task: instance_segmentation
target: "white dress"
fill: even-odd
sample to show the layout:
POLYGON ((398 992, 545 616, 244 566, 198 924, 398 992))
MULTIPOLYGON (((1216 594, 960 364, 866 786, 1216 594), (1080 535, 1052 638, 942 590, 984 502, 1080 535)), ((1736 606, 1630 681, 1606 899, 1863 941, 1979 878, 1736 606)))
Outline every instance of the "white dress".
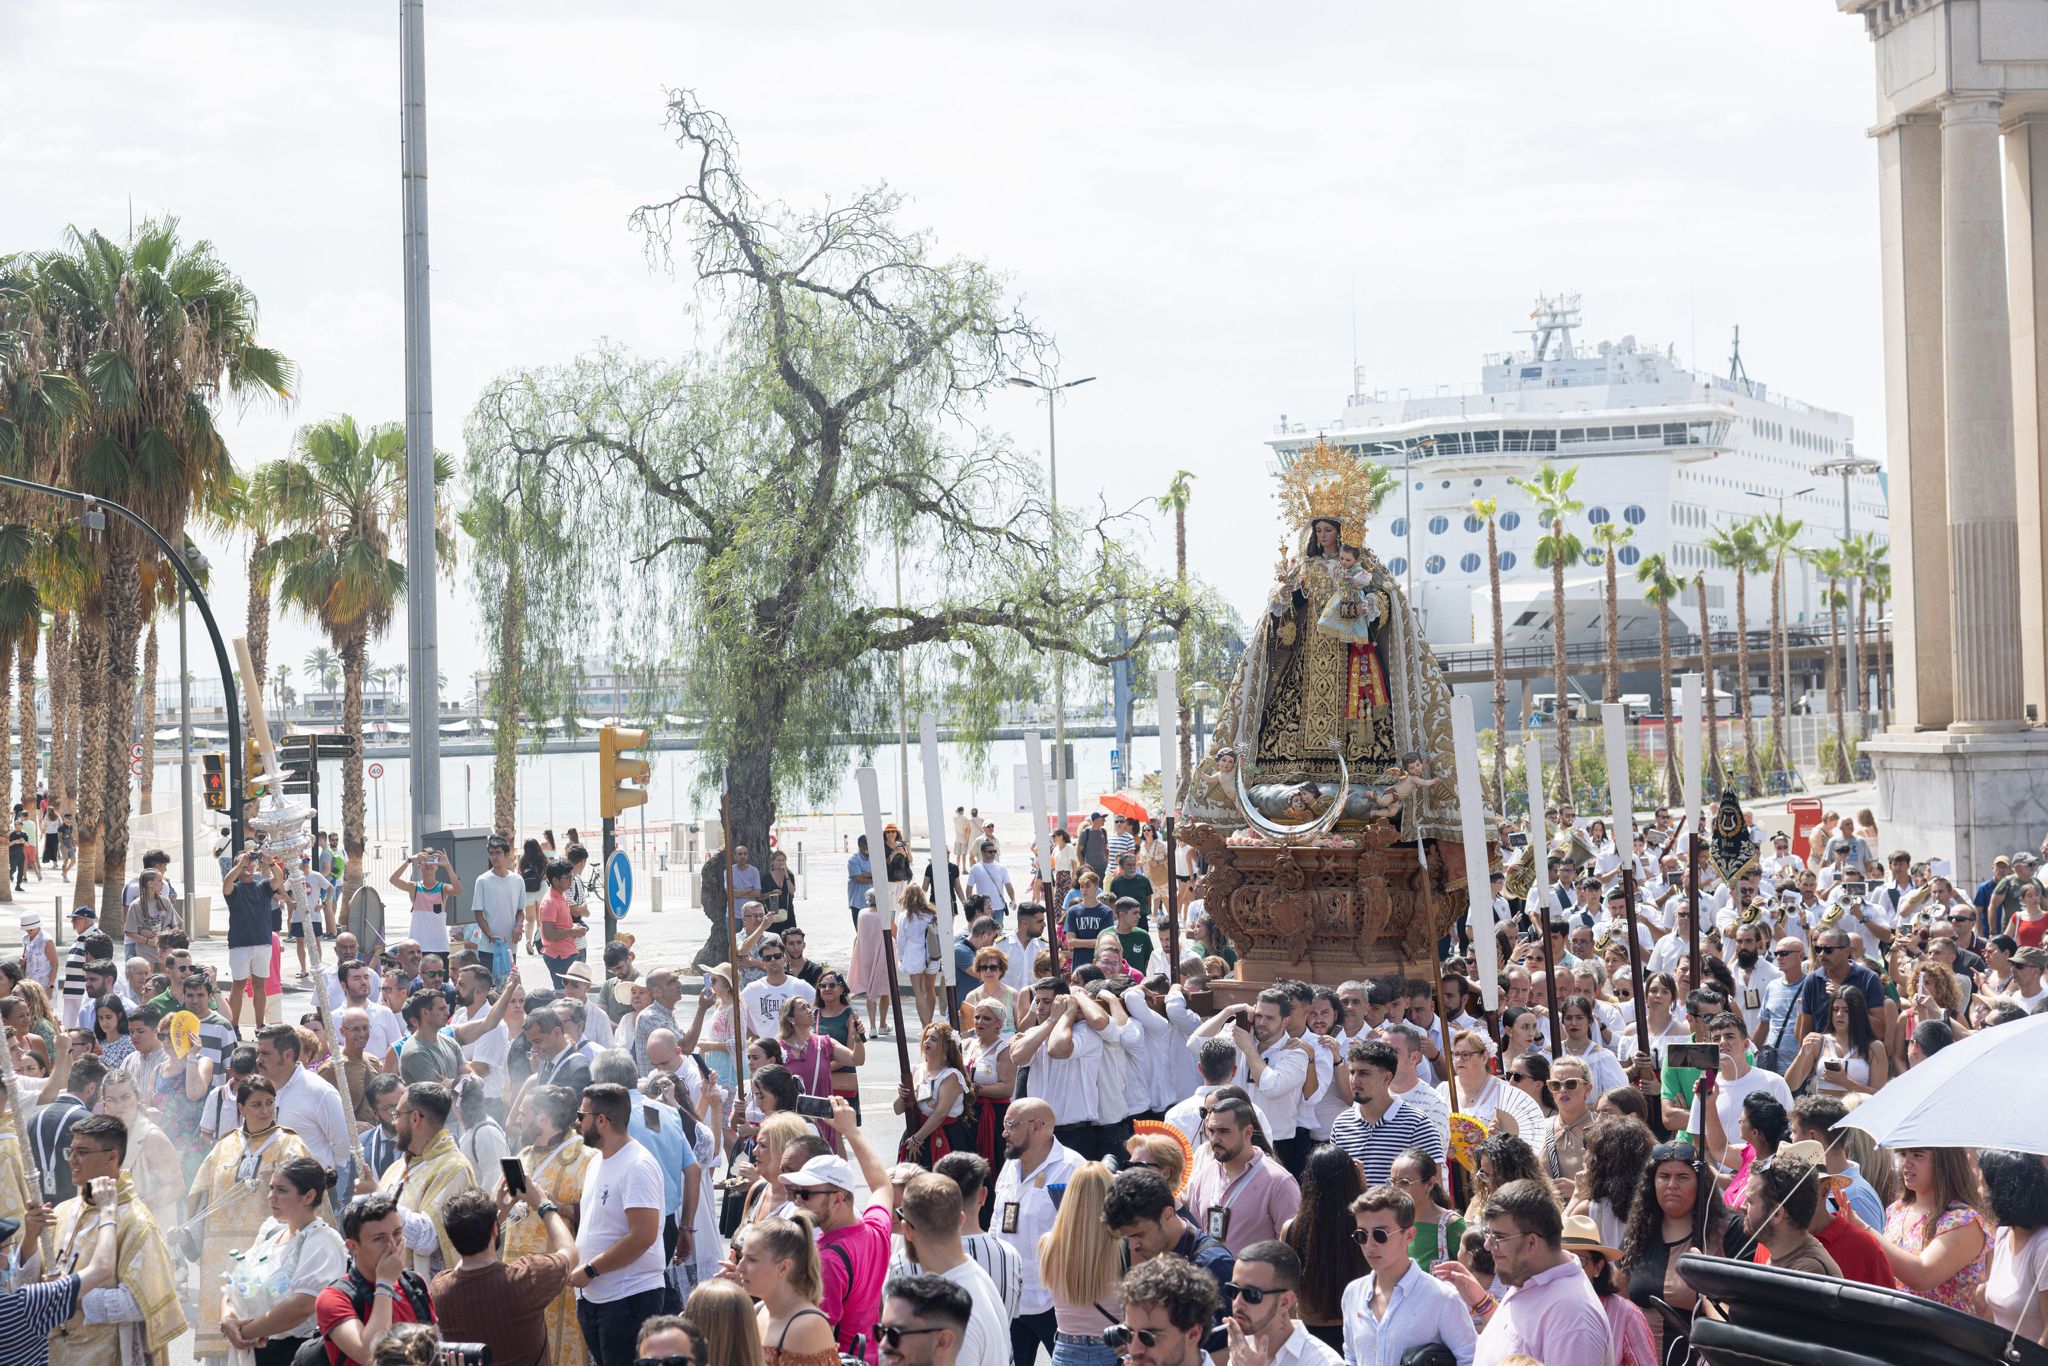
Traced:
POLYGON ((897 930, 896 943, 900 970, 907 975, 916 975, 932 971, 933 967, 926 943, 926 928, 934 923, 934 916, 922 914, 908 914, 902 917, 897 930))

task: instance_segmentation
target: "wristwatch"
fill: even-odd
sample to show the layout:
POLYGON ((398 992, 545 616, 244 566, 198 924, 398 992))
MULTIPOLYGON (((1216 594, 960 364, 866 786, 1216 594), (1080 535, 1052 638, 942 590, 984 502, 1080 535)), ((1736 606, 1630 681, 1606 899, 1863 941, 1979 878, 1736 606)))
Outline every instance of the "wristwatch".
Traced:
POLYGON ((558 1212, 559 1207, 554 1201, 544 1201, 535 1211, 538 1216, 543 1218, 558 1212))
POLYGON ((586 1277, 586 1281, 593 1281, 598 1274, 592 1262, 586 1262, 580 1269, 586 1277))

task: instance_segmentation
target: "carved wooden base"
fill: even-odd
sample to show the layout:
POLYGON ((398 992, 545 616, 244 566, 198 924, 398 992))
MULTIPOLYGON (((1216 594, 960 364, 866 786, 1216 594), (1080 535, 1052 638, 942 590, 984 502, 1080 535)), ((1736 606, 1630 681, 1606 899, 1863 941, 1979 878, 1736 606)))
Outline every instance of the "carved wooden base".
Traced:
POLYGON ((1387 822, 1311 847, 1229 842, 1232 832, 1197 823, 1180 825, 1178 837, 1199 851, 1209 870, 1190 890, 1240 953, 1237 977, 1211 983, 1218 1006, 1248 1001, 1276 979, 1289 978, 1327 985, 1391 974, 1434 980, 1437 942, 1465 913, 1462 846, 1429 844, 1430 878, 1426 896, 1415 846, 1396 844, 1397 831, 1387 822))

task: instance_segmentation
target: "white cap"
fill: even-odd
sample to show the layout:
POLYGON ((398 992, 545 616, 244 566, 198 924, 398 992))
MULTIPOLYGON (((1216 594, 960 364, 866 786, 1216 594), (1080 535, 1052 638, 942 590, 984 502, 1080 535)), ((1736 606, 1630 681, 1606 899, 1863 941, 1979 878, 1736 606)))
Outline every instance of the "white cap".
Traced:
POLYGON ((852 1166, 845 1158, 830 1154, 822 1154, 808 1160, 801 1169, 794 1173, 783 1173, 782 1180, 785 1187, 816 1188, 827 1188, 843 1190, 851 1194, 856 1187, 852 1166))

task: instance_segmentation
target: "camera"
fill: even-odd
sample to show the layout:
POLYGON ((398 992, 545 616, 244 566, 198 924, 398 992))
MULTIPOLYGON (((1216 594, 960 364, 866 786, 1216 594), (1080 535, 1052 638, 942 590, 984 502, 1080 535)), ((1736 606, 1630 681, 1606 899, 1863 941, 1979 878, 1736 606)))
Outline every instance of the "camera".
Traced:
POLYGON ((483 1343, 443 1342, 440 1359, 443 1366, 490 1366, 492 1356, 490 1347, 483 1343))

